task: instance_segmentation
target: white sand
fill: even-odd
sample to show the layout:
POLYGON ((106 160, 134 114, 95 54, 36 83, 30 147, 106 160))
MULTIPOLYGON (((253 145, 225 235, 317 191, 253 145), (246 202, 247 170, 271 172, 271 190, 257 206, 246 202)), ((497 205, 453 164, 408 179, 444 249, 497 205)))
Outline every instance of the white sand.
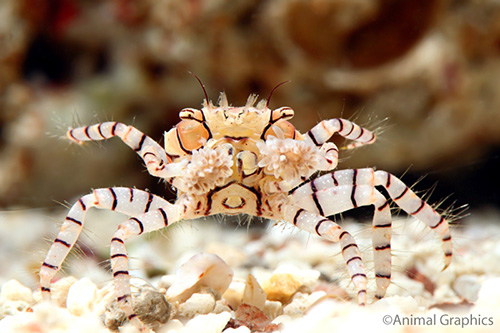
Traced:
MULTIPOLYGON (((336 330, 407 332, 409 325, 413 331, 458 331, 491 332, 500 329, 500 216, 495 212, 474 213, 453 230, 455 256, 452 265, 442 272, 443 256, 438 238, 419 222, 411 219, 396 220, 393 232, 393 279, 385 299, 362 308, 358 307, 337 245, 326 242, 290 227, 277 226, 260 231, 241 227, 235 230, 227 222, 225 226, 206 220, 184 223, 167 231, 166 235, 146 236, 127 244, 134 269, 131 274, 143 280, 133 279, 133 285, 155 289, 164 294, 173 281, 176 269, 197 252, 215 253, 230 266, 234 273, 233 281, 223 296, 206 290, 197 290, 193 296, 180 304, 172 304, 169 323, 156 327, 156 332, 221 332, 232 318, 245 293, 246 301, 261 309, 271 322, 266 330, 278 327, 284 332, 329 332, 336 330), (251 291, 244 291, 249 272, 255 277, 251 291), (146 278, 154 269, 166 271, 168 275, 146 278), (267 292, 267 300, 262 299, 262 289, 267 292), (416 277, 409 278, 407 271, 413 272, 416 277), (273 279, 282 282, 279 286, 272 283, 273 279)), ((33 271, 40 263, 49 244, 33 241, 42 239, 49 228, 54 235, 57 227, 51 219, 60 219, 62 212, 54 215, 43 211, 21 211, 0 214, 2 257, 2 290, 0 300, 0 332, 110 332, 103 324, 107 305, 113 302, 111 276, 95 258, 71 258, 66 273, 78 278, 66 277, 53 285, 55 304, 39 303, 36 276, 33 271)), ((122 218, 115 213, 99 212, 91 216, 86 226, 93 241, 84 240, 99 258, 107 256, 107 240, 122 218)), ((353 234, 362 250, 369 277, 369 296, 373 295, 374 285, 369 226, 345 222, 346 229, 353 234)), ((249 332, 246 328, 227 328, 224 332, 249 332)), ((135 327, 127 325, 121 331, 134 333, 135 327)))

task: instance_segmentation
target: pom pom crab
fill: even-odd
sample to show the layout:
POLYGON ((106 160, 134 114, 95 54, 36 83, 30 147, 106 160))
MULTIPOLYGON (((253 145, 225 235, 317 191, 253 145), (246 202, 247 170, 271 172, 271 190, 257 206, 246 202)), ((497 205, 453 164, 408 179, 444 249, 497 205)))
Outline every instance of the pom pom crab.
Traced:
POLYGON ((305 134, 299 133, 289 121, 295 113, 289 106, 271 110, 264 99, 256 104, 257 96, 251 95, 244 107, 229 106, 225 94, 221 94, 218 107, 205 99, 201 110, 188 108, 180 112, 181 121, 172 129, 165 133, 165 149, 138 129, 118 122, 105 122, 89 126, 69 129, 67 135, 70 140, 80 144, 86 141, 102 140, 117 136, 142 158, 150 174, 170 182, 177 191, 177 200, 173 204, 154 194, 137 189, 118 187, 96 189, 79 199, 71 208, 41 267, 40 273, 41 291, 44 299, 50 300, 51 282, 82 230, 86 213, 92 207, 114 210, 130 217, 118 227, 111 240, 110 255, 117 300, 129 319, 139 328, 146 329, 132 309, 128 254, 124 242, 130 238, 162 228, 183 220, 218 214, 244 214, 289 222, 295 226, 333 242, 339 242, 350 277, 356 290, 359 304, 364 305, 367 299, 367 279, 360 251, 353 237, 339 225, 326 217, 361 206, 374 206, 372 233, 376 287, 375 298, 382 299, 390 282, 391 274, 391 217, 389 201, 376 187, 383 187, 395 203, 409 214, 424 222, 440 236, 445 254, 445 268, 450 264, 452 257, 452 245, 448 221, 396 177, 387 172, 370 168, 333 171, 337 165, 339 151, 335 144, 327 141, 336 133, 352 141, 346 148, 350 149, 375 142, 375 134, 350 121, 339 118, 322 121, 305 134), (331 171, 318 177, 310 177, 318 171, 331 171))

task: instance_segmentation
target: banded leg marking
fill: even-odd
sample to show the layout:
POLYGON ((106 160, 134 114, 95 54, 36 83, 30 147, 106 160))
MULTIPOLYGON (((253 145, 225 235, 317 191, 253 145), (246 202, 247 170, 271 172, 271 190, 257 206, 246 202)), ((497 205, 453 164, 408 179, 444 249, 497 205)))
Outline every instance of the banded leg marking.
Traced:
POLYGON ((339 225, 323 216, 310 212, 302 208, 295 206, 284 206, 284 219, 294 224, 299 228, 309 232, 318 234, 321 237, 334 242, 340 242, 342 252, 349 274, 358 294, 358 305, 366 305, 366 292, 367 280, 364 267, 359 249, 353 237, 346 231, 342 229, 339 225))
POLYGON ((345 148, 351 149, 359 146, 373 143, 377 139, 374 133, 348 120, 340 118, 333 118, 335 119, 323 120, 305 134, 305 140, 306 140, 318 146, 322 145, 332 137, 336 132, 347 139, 356 141, 345 148))
POLYGON ((362 145, 370 144, 374 142, 376 138, 374 133, 365 129, 350 121, 340 118, 336 118, 328 120, 323 120, 306 133, 304 136, 304 140, 321 148, 320 149, 325 152, 325 158, 322 164, 319 165, 318 170, 332 170, 337 166, 338 158, 338 148, 332 143, 327 141, 336 133, 348 139, 356 141, 345 147, 348 149, 352 149, 362 145))
POLYGON ((108 139, 117 136, 121 138, 123 142, 133 149, 144 161, 148 167, 148 171, 155 176, 159 176, 158 172, 164 169, 166 164, 172 161, 166 154, 163 148, 151 138, 135 128, 118 122, 105 122, 97 124, 76 128, 70 128, 67 133, 68 140, 81 144, 85 141, 95 141, 108 139))
POLYGON ((361 206, 375 205, 372 229, 372 240, 374 251, 374 263, 377 288, 376 297, 381 298, 385 295, 386 290, 390 283, 391 271, 391 249, 390 245, 392 220, 389 205, 386 199, 374 186, 373 169, 358 169, 356 170, 341 170, 336 176, 331 174, 320 177, 301 187, 291 195, 292 201, 295 205, 299 206, 308 211, 327 216, 339 213, 361 206), (332 186, 333 179, 338 179, 337 183, 345 185, 332 186))
POLYGON ((341 185, 369 185, 374 186, 374 170, 370 168, 365 168, 361 169, 356 169, 356 173, 354 169, 341 170, 332 172, 306 182, 299 187, 292 191, 292 195, 306 195, 317 191, 324 190, 341 185))
POLYGON ((440 236, 445 257, 445 261, 444 270, 451 263, 453 250, 451 239, 452 239, 449 227, 448 221, 423 200, 420 198, 399 179, 386 171, 375 171, 375 184, 385 187, 391 197, 396 203, 400 207, 406 212, 425 223, 440 236))
MULTIPOLYGON (((82 230, 86 214, 89 208, 93 207, 112 210, 131 216, 136 216, 142 214, 147 206, 150 211, 156 211, 159 221, 158 227, 165 227, 170 222, 178 220, 178 215, 177 208, 163 199, 150 193, 135 189, 118 187, 114 188, 109 188, 97 189, 78 200, 71 208, 59 232, 49 250, 40 270, 40 280, 42 295, 45 300, 50 300, 50 285, 52 280, 60 268, 64 260, 76 242, 82 230)), ((144 225, 144 231, 147 231, 148 226, 144 225)), ((145 225, 146 221, 140 221, 145 225)))
POLYGON ((163 228, 167 225, 169 220, 176 223, 179 219, 177 206, 171 205, 169 206, 161 207, 131 218, 119 225, 111 240, 110 253, 112 271, 117 302, 129 320, 133 321, 141 328, 141 324, 133 310, 131 302, 131 293, 128 255, 124 241, 142 234, 163 228))
POLYGON ((391 280, 392 263, 391 248, 392 220, 390 206, 386 198, 380 192, 376 191, 375 194, 375 206, 372 224, 372 240, 374 260, 375 279, 377 288, 375 298, 380 299, 384 297, 391 280))
POLYGON ((338 163, 339 148, 338 150, 338 148, 334 143, 328 142, 321 146, 320 150, 324 151, 325 155, 325 157, 326 165, 320 165, 319 168, 321 170, 332 170, 336 168, 338 163))
POLYGON ((305 194, 304 193, 296 192, 290 196, 291 203, 308 211, 324 216, 328 216, 336 214, 361 206, 371 205, 375 203, 376 194, 377 190, 372 185, 341 185, 329 188, 305 194))
POLYGON ((72 207, 63 223, 59 232, 49 250, 40 269, 40 283, 42 296, 44 300, 50 300, 51 296, 50 291, 51 281, 59 270, 65 258, 75 243, 82 229, 87 208, 93 205, 94 197, 91 193, 83 197, 74 205, 72 207))

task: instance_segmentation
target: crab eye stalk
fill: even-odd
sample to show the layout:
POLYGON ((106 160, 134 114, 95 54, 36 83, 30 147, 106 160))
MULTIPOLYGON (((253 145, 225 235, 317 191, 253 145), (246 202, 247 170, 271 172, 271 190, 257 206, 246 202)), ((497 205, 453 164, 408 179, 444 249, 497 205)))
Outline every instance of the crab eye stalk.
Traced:
POLYGON ((184 109, 179 112, 179 117, 183 120, 191 119, 194 120, 201 122, 205 120, 203 113, 203 112, 197 109, 187 108, 184 109))
POLYGON ((272 111, 271 118, 271 123, 273 123, 279 120, 288 120, 294 117, 294 110, 289 107, 282 107, 272 111))

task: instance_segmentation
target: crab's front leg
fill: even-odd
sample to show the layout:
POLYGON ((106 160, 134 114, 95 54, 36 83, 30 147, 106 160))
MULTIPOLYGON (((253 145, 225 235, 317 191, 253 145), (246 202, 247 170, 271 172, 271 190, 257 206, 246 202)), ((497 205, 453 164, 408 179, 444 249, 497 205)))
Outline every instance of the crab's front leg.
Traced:
POLYGON ((357 147, 375 142, 376 138, 374 133, 348 120, 340 118, 333 118, 335 119, 324 120, 319 123, 310 130, 304 135, 304 140, 309 143, 313 144, 318 147, 324 152, 324 162, 319 166, 319 170, 332 170, 337 166, 338 156, 338 149, 335 144, 326 142, 336 133, 348 139, 353 140, 354 142, 345 147, 347 149, 352 149, 357 147))
POLYGON ((132 306, 132 301, 129 271, 129 261, 127 251, 125 245, 125 240, 138 236, 142 234, 163 228, 179 220, 179 210, 177 206, 173 205, 169 205, 131 218, 120 225, 111 240, 110 258, 115 286, 115 293, 118 304, 125 313, 126 317, 137 327, 143 331, 144 326, 135 313, 132 306))
POLYGON ((288 205, 282 208, 283 215, 285 220, 292 223, 299 228, 309 232, 317 234, 321 237, 333 242, 340 242, 341 250, 343 256, 352 281, 357 291, 359 305, 366 305, 366 295, 367 279, 360 251, 353 237, 348 232, 344 230, 336 223, 321 215, 313 213, 294 205, 288 205))
MULTIPOLYGON (((86 214, 91 207, 116 211, 133 217, 119 227, 112 241, 111 248, 112 252, 111 257, 114 275, 116 283, 115 287, 119 297, 130 293, 130 288, 128 280, 128 260, 123 241, 133 235, 158 229, 179 221, 181 210, 176 206, 157 196, 141 190, 119 187, 97 189, 80 199, 71 208, 40 269, 40 282, 43 299, 51 301, 51 282, 60 268, 67 255, 75 244, 83 228, 86 214)), ((127 314, 141 328, 140 322, 133 315, 128 297, 119 299, 119 301, 124 304, 123 308, 127 314)))
POLYGON ((172 160, 161 146, 147 135, 133 127, 117 122, 104 122, 89 126, 74 128, 70 128, 67 132, 67 137, 72 141, 81 144, 86 141, 96 141, 108 139, 117 136, 137 153, 144 161, 150 174, 154 176, 165 178, 174 177, 179 173, 175 166, 169 166, 172 160))

